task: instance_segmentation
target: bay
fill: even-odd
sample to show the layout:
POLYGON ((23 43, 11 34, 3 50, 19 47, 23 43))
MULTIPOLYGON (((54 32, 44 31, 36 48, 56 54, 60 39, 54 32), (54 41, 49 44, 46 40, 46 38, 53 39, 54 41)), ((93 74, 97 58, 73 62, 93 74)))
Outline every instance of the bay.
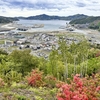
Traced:
POLYGON ((21 20, 17 21, 17 24, 24 26, 26 26, 31 27, 35 25, 33 24, 41 25, 39 24, 43 24, 45 26, 41 28, 32 28, 33 32, 34 30, 41 31, 51 31, 62 30, 64 29, 61 29, 66 27, 66 23, 69 23, 69 21, 61 20, 27 20, 19 19, 21 20))

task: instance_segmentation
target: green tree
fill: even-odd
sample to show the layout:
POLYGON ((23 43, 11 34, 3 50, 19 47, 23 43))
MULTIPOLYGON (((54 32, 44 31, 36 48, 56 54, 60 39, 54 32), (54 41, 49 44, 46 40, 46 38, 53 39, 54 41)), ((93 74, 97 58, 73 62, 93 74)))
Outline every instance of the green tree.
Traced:
POLYGON ((9 56, 10 59, 13 63, 14 61, 15 66, 14 69, 18 71, 19 72, 21 72, 24 76, 27 72, 31 72, 30 71, 38 66, 38 58, 34 56, 31 55, 29 50, 17 51, 19 50, 14 50, 9 56))

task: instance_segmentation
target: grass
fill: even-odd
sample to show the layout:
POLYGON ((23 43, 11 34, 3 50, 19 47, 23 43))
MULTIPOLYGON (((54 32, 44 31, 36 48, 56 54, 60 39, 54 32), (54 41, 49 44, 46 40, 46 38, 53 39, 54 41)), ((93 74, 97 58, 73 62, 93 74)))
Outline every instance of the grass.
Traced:
POLYGON ((0 40, 0 44, 4 44, 4 40, 0 40))
POLYGON ((38 100, 39 99, 39 100, 56 100, 56 92, 57 92, 57 89, 55 88, 54 89, 46 88, 46 87, 39 87, 39 88, 30 88, 29 90, 34 92, 36 98, 38 98, 38 99, 35 99, 38 100), (40 99, 39 98, 40 98, 40 99))
POLYGON ((35 87, 31 87, 26 84, 22 84, 18 86, 17 84, 21 84, 19 83, 15 83, 14 81, 13 85, 9 86, 5 86, 1 88, 0 89, 0 94, 1 98, 2 98, 4 99, 0 99, 1 100, 56 100, 56 96, 57 90, 56 88, 50 89, 52 88, 42 87, 37 87, 39 88, 35 87), (8 99, 9 98, 11 99, 8 99))

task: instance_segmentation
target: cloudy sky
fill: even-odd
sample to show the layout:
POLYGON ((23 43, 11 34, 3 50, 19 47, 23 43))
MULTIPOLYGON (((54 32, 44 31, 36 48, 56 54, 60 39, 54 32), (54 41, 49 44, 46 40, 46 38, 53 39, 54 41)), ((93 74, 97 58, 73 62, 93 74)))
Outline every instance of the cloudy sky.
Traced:
POLYGON ((96 16, 100 16, 100 0, 0 0, 0 16, 12 16, 10 17, 17 16, 15 17, 20 16, 32 16, 41 14, 56 15, 63 16, 67 16, 77 14, 83 14, 96 16))

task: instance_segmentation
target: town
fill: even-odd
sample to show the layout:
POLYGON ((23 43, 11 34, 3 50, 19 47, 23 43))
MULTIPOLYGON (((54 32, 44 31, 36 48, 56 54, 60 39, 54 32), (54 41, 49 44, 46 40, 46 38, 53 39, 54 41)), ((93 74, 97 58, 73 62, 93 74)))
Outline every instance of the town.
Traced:
MULTIPOLYGON (((7 32, 2 32, 0 35, 0 40, 1 38, 0 43, 1 41, 0 45, 0 49, 1 48, 8 52, 9 53, 10 53, 14 50, 16 49, 18 50, 29 49, 31 50, 31 54, 35 55, 39 57, 42 57, 47 58, 49 54, 52 49, 52 47, 55 47, 56 49, 60 46, 58 44, 59 38, 62 38, 63 37, 66 41, 67 44, 71 44, 72 42, 79 43, 77 42, 81 41, 82 38, 79 35, 78 38, 76 34, 76 37, 74 33, 74 37, 70 35, 71 33, 61 37, 57 36, 57 33, 55 36, 54 33, 44 33, 40 32, 36 33, 33 32, 33 35, 32 32, 30 36, 26 36, 25 34, 20 34, 16 32, 11 31, 7 32)), ((94 38, 93 36, 87 40, 90 42, 92 43, 90 44, 94 44, 94 43, 98 45, 100 44, 99 40, 95 40, 95 36, 94 38)), ((82 36, 84 37, 83 34, 82 36)))
MULTIPOLYGON (((59 45, 58 42, 62 37, 65 40, 68 45, 69 45, 73 42, 75 43, 79 43, 82 39, 86 39, 92 44, 90 45, 95 45, 99 47, 100 45, 100 37, 98 33, 95 33, 95 36, 93 32, 91 34, 91 31, 79 30, 78 28, 74 27, 67 23, 66 26, 67 27, 64 27, 63 31, 49 31, 37 32, 31 31, 30 33, 30 28, 28 27, 26 28, 25 26, 21 26, 15 23, 13 23, 13 27, 11 25, 11 24, 7 27, 11 27, 12 28, 14 29, 12 29, 8 31, 4 31, 0 32, 0 48, 4 50, 8 53, 10 53, 14 50, 20 50, 29 49, 31 50, 31 54, 36 56, 41 57, 48 58, 49 54, 53 47, 56 49, 58 49, 59 45), (15 30, 14 28, 15 27, 15 30)), ((35 23, 34 28, 38 28, 43 27, 43 24, 39 25, 36 24, 35 23)), ((82 28, 82 25, 81 26, 82 28)))

